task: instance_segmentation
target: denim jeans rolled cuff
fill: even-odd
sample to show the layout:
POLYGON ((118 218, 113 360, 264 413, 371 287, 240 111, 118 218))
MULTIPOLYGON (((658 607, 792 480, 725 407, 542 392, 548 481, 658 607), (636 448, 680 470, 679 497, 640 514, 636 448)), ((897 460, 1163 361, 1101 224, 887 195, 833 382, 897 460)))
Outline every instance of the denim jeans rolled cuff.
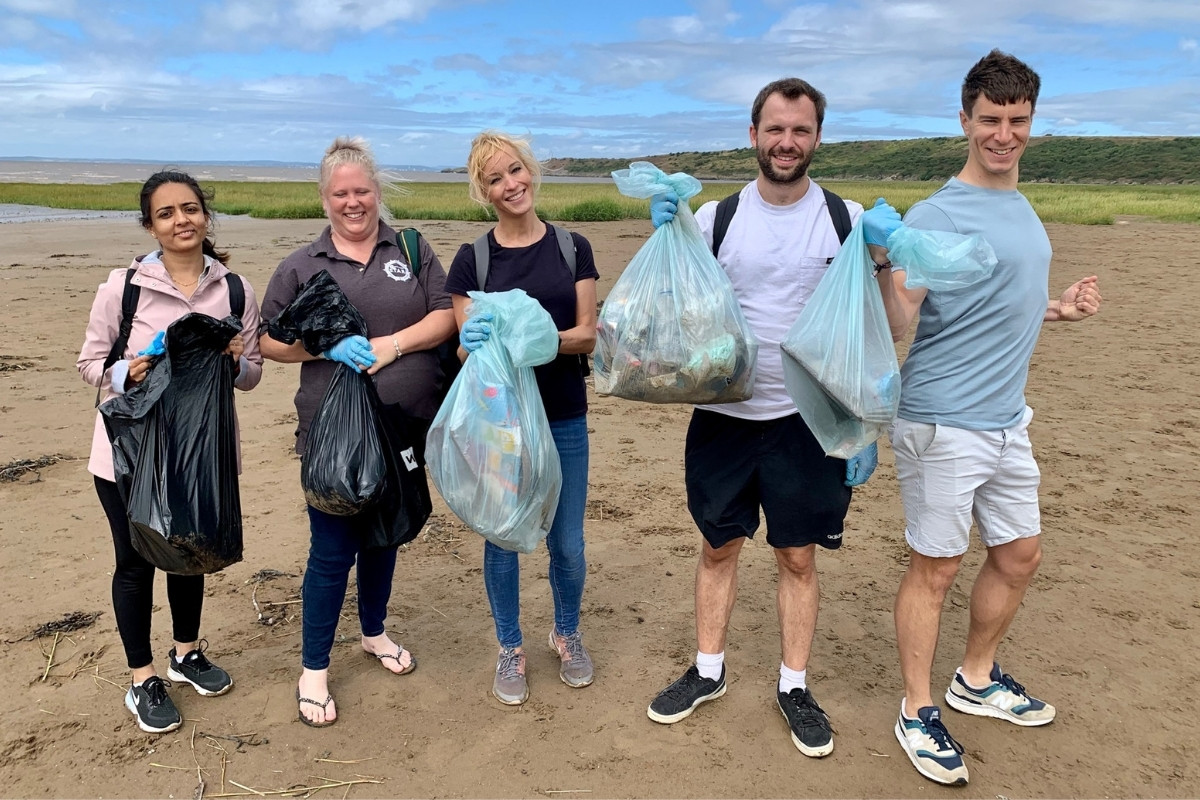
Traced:
MULTIPOLYGON (((554 625, 560 635, 571 635, 578 629, 582 596, 587 570, 584 541, 584 518, 586 507, 589 460, 589 445, 586 415, 548 423, 559 457, 563 481, 555 518, 546 540, 550 558, 549 577, 554 603, 554 625)), ((484 562, 485 586, 495 625, 498 642, 504 647, 520 647, 523 640, 520 624, 519 571, 518 554, 485 541, 484 562)))
POLYGON ((302 587, 302 664, 307 669, 318 670, 327 669, 347 588, 350 569, 357 565, 358 614, 363 637, 383 634, 396 560, 397 548, 363 548, 355 516, 335 516, 307 506, 310 523, 310 549, 302 587))

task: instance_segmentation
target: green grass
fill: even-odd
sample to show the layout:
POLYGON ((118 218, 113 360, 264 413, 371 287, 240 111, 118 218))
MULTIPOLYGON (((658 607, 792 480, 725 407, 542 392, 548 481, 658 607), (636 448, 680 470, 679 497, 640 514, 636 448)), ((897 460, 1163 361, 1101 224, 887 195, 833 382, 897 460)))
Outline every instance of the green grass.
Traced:
MULTIPOLYGON (((1045 223, 1112 224, 1117 216, 1138 216, 1168 222, 1200 223, 1200 185, 1116 185, 1031 183, 1020 186, 1045 223)), ((214 207, 218 212, 270 219, 312 219, 324 216, 314 182, 208 182, 203 185, 215 193, 214 207)), ((547 219, 574 222, 648 218, 648 201, 623 197, 611 183, 543 183, 538 199, 538 212, 547 219)), ((86 210, 136 210, 140 184, 52 184, 0 183, 0 202, 86 210)), ((490 212, 469 200, 465 183, 413 183, 404 184, 405 194, 389 194, 387 201, 396 219, 412 219, 483 221, 491 219, 490 212)), ((877 196, 885 197, 902 212, 940 186, 942 181, 845 181, 825 180, 821 183, 846 198, 871 206, 877 196)), ((719 199, 740 188, 738 183, 708 183, 700 195, 690 201, 694 210, 706 201, 719 199)))

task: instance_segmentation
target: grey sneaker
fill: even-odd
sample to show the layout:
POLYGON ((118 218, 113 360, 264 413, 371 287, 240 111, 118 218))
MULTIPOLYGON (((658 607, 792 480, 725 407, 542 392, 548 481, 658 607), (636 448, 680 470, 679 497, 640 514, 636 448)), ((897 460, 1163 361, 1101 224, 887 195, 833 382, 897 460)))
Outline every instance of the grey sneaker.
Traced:
POLYGON ((202 640, 199 648, 188 653, 180 661, 176 656, 176 650, 173 646, 168 654, 168 666, 167 675, 173 681, 190 684, 200 694, 206 696, 219 696, 229 691, 233 685, 232 679, 227 672, 209 661, 202 651, 207 647, 207 640, 202 640))
POLYGON ((528 687, 525 675, 525 660, 524 653, 511 648, 501 648, 498 659, 492 693, 500 702, 509 705, 520 705, 528 699, 528 687))
POLYGON ((588 652, 582 643, 582 636, 578 630, 569 636, 561 636, 553 628, 549 637, 549 645, 561 658, 560 677, 565 684, 573 688, 581 688, 593 683, 594 673, 593 663, 588 652))
POLYGON ((141 730, 150 733, 164 733, 179 728, 182 723, 182 718, 167 692, 167 684, 161 677, 152 676, 141 684, 132 684, 124 699, 126 708, 134 715, 141 730))
POLYGON ((994 663, 990 674, 991 684, 983 690, 977 690, 969 686, 962 677, 961 669, 957 670, 945 697, 951 707, 963 713, 1000 719, 1022 726, 1040 726, 1052 722, 1056 713, 1055 707, 1029 695, 1024 686, 1016 681, 1012 676, 1003 672, 998 664, 994 663))

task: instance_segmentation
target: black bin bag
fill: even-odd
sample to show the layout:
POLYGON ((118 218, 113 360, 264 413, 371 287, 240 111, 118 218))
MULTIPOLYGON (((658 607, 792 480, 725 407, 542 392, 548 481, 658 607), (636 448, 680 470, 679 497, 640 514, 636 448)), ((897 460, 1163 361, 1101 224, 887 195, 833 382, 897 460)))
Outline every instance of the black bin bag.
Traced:
POLYGON ((236 316, 221 320, 199 313, 189 313, 167 327, 166 353, 157 359, 143 382, 99 407, 113 448, 116 483, 128 510, 132 543, 136 551, 156 567, 175 574, 209 574, 242 560, 243 535, 238 476, 236 429, 233 390, 235 361, 223 352, 242 327, 236 316))
MULTIPOLYGON (((391 547, 414 539, 433 509, 423 472, 424 464, 416 455, 401 411, 382 405, 372 377, 339 364, 310 425, 301 470, 301 482, 307 504, 331 515, 361 517, 356 526, 364 533, 366 546, 391 547)), ((268 332, 274 340, 289 345, 299 339, 307 352, 318 356, 349 335, 367 336, 366 322, 325 269, 304 284, 294 300, 268 323, 268 332)))

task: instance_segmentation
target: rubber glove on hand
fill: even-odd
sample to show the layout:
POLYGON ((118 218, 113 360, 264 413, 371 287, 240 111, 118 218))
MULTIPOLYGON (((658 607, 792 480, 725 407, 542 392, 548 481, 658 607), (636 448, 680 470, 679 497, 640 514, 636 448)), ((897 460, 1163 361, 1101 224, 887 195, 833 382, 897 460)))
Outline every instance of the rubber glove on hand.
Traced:
POLYGON ((678 209, 679 199, 675 192, 669 191, 663 194, 654 195, 651 200, 650 213, 652 224, 656 229, 662 225, 674 219, 678 209))
POLYGON ((863 227, 864 238, 867 244, 886 247, 888 237, 902 225, 902 220, 898 211, 886 202, 884 198, 878 198, 874 206, 863 214, 861 219, 863 227))
POLYGON ((464 324, 460 332, 460 344, 468 354, 482 347, 483 342, 489 339, 491 334, 491 327, 490 322, 494 319, 490 313, 470 317, 464 324))
POLYGON ((365 337, 358 335, 352 335, 344 338, 322 354, 326 359, 346 365, 357 372, 361 372, 362 368, 371 366, 376 360, 370 343, 365 337))
POLYGON ((155 335, 151 343, 145 348, 137 353, 138 356, 159 356, 165 353, 165 331, 159 330, 155 335))
POLYGON ((846 472, 845 485, 851 487, 859 486, 866 483, 876 469, 878 460, 876 443, 872 443, 846 462, 846 472))

